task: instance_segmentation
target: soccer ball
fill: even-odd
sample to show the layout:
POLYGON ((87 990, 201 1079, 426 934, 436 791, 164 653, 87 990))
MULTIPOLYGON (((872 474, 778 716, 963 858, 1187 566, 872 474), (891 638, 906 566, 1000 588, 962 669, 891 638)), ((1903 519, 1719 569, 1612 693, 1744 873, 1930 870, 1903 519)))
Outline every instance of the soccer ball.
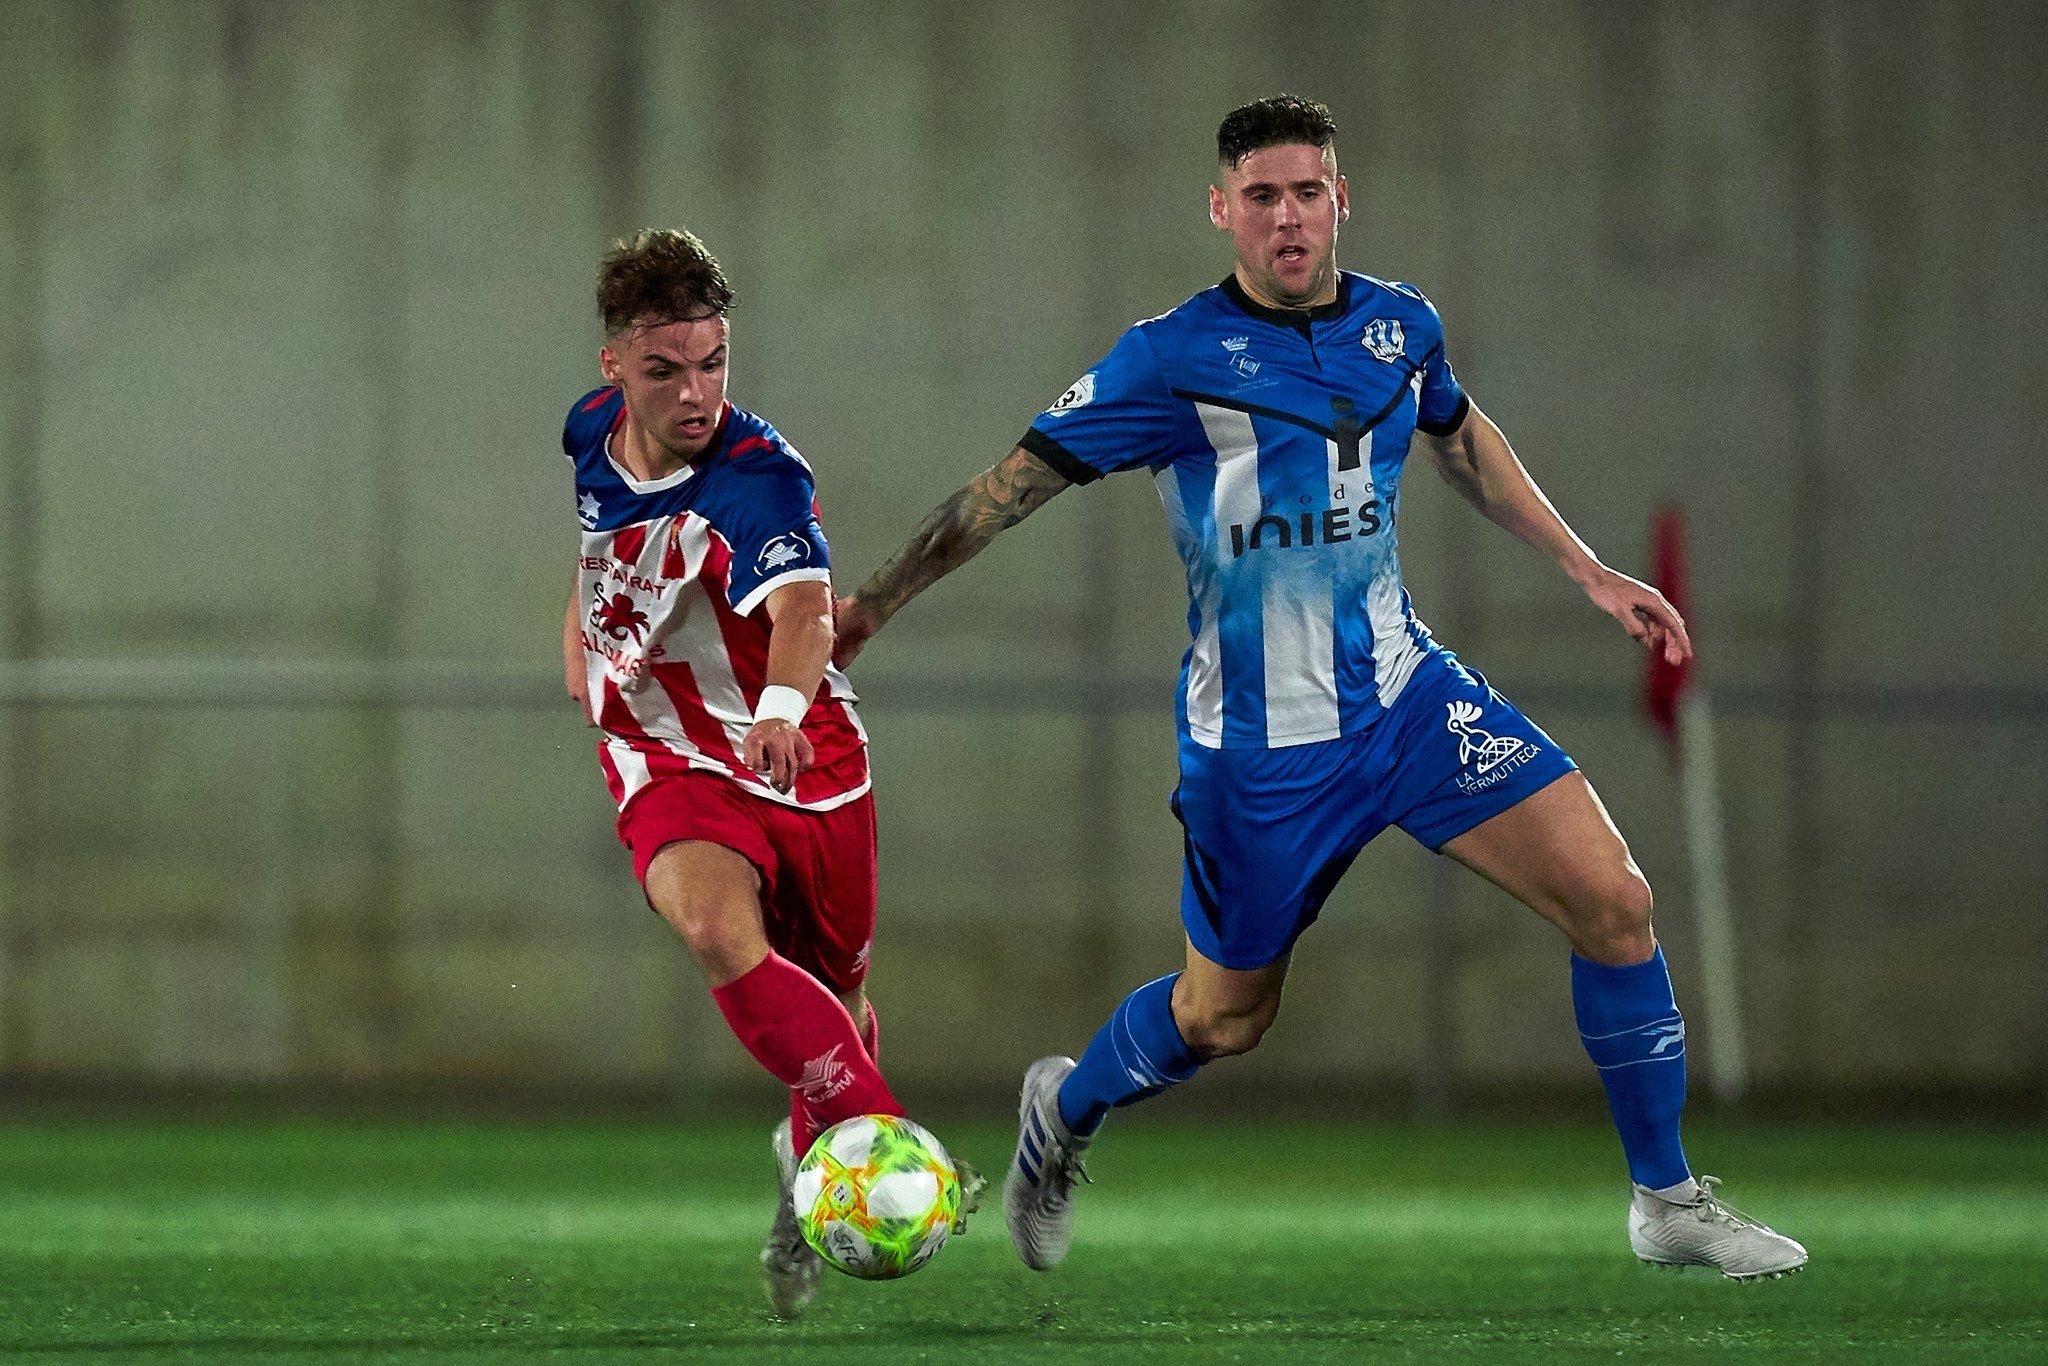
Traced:
POLYGON ((954 1162, 936 1137, 918 1124, 899 1117, 875 1114, 842 1121, 823 1132, 799 1165, 793 1186, 793 1202, 805 1241, 836 1269, 864 1280, 890 1279, 908 1275, 928 1262, 944 1244, 958 1214, 961 1195, 954 1162))

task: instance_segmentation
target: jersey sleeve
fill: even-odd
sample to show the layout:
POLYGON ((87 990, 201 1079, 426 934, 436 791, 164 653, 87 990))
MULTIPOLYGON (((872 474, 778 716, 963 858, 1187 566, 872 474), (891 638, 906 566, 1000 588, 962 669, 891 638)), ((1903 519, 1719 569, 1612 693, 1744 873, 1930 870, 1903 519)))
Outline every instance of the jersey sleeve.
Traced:
POLYGON ((1073 483, 1088 483, 1110 473, 1148 466, 1168 457, 1176 420, 1175 405, 1152 346, 1138 327, 1126 331, 1109 353, 1037 418, 1018 443, 1073 483))
POLYGON ((1421 363, 1416 428, 1428 435, 1444 436, 1456 431, 1463 423, 1470 408, 1470 401, 1460 386, 1447 355, 1442 320, 1433 304, 1418 291, 1410 290, 1425 311, 1430 343, 1421 363))
POLYGON ((791 456, 754 462, 737 485, 737 496, 717 520, 718 528, 730 544, 732 560, 727 587, 728 604, 741 616, 754 612, 776 588, 798 581, 830 581, 829 546, 817 515, 814 482, 806 466, 791 456))

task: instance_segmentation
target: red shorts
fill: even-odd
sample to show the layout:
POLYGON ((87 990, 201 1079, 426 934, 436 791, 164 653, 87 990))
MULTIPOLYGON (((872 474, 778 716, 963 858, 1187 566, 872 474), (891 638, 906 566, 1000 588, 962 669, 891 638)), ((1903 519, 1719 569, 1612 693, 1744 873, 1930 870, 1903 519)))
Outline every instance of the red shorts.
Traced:
POLYGON ((877 893, 876 830, 871 792, 824 812, 802 810, 747 794, 736 783, 710 772, 690 770, 657 778, 635 796, 618 819, 618 836, 632 853, 635 875, 644 887, 648 867, 662 846, 679 841, 702 841, 728 848, 749 860, 761 874, 764 928, 771 947, 842 995, 859 987, 865 978, 876 917, 877 893))

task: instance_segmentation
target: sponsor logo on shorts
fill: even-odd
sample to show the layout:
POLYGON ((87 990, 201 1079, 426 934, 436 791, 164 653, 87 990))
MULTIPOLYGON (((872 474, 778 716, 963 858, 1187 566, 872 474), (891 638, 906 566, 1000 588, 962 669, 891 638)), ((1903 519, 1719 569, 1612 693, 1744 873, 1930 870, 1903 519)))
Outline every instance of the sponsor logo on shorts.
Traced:
POLYGON ((1469 795, 1496 785, 1535 757, 1541 748, 1533 743, 1514 736, 1496 736, 1473 725, 1483 714, 1479 706, 1469 701, 1460 700, 1447 703, 1447 729, 1459 738, 1458 763, 1471 766, 1471 772, 1458 774, 1456 785, 1469 795))
POLYGON ((794 1087, 807 1103, 815 1105, 836 1096, 852 1084, 854 1077, 852 1069, 837 1057, 843 1045, 835 1045, 823 1054, 806 1062, 802 1072, 794 1087))

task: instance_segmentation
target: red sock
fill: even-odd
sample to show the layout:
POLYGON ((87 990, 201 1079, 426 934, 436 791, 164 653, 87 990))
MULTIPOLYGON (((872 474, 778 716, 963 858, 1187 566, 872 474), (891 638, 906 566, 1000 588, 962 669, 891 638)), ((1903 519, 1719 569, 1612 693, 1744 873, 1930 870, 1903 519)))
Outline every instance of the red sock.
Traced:
POLYGON ((863 996, 864 1018, 859 1028, 860 1040, 871 1061, 879 1068, 879 1024, 877 1012, 871 1000, 863 996))
MULTIPOLYGON (((808 1150, 809 1146, 831 1121, 811 1128, 801 1093, 792 1088, 791 1096, 793 1137, 804 1144, 797 1149, 800 1158, 808 1150)), ((871 1001, 863 997, 864 1013, 858 1028, 859 1040, 870 1061, 879 1069, 879 1033, 878 1016, 871 1001)))
POLYGON ((867 1113, 905 1114, 863 1046, 850 1014, 820 981, 772 951, 757 967, 712 993, 731 1030, 757 1062, 791 1089, 793 1138, 798 1156, 806 1153, 819 1132, 842 1120, 867 1113))

